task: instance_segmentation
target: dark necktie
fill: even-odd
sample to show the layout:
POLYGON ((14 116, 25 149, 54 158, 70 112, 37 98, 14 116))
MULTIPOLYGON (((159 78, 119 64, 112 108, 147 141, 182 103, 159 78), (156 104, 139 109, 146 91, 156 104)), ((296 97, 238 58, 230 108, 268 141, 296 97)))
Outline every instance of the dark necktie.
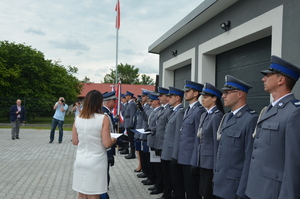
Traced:
POLYGON ((268 107, 267 112, 274 106, 272 105, 271 103, 268 107))
POLYGON ((185 116, 187 115, 190 109, 190 105, 186 111, 185 116))
POLYGON ((227 122, 231 119, 234 114, 232 113, 234 112, 231 112, 228 117, 227 122))

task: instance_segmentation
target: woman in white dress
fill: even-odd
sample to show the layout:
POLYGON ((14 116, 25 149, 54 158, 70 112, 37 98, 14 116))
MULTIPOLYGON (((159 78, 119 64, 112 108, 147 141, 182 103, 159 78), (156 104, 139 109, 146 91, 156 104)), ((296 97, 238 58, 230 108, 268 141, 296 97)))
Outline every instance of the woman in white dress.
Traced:
POLYGON ((111 138, 110 133, 110 123, 108 117, 101 113, 103 98, 102 94, 96 90, 92 90, 86 95, 82 111, 76 119, 73 126, 72 135, 72 141, 73 145, 78 145, 77 150, 76 159, 74 164, 73 185, 73 189, 78 192, 78 199, 99 199, 101 194, 105 194, 107 191, 107 165, 108 167, 106 149, 112 146, 116 142, 116 138, 111 138))

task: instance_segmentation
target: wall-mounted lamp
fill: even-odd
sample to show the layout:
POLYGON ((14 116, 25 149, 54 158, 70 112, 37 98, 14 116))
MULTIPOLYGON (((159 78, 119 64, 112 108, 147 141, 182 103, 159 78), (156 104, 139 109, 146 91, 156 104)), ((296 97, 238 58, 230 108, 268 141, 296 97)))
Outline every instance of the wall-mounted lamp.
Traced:
POLYGON ((224 22, 220 24, 220 27, 225 31, 229 30, 231 23, 229 20, 227 23, 224 22))
POLYGON ((177 50, 175 50, 170 53, 175 57, 177 56, 177 50))

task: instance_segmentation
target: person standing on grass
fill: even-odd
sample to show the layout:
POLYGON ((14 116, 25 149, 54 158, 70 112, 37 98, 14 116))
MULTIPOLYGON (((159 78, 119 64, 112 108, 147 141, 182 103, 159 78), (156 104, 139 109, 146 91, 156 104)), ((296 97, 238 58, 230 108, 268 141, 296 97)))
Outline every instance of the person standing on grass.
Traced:
POLYGON ((65 104, 65 100, 64 97, 60 97, 58 101, 59 102, 56 102, 53 108, 55 111, 55 113, 52 120, 50 135, 50 139, 49 143, 52 143, 54 139, 55 130, 58 125, 59 131, 59 137, 58 141, 59 145, 62 141, 63 135, 63 129, 65 114, 68 108, 68 106, 69 105, 65 104))

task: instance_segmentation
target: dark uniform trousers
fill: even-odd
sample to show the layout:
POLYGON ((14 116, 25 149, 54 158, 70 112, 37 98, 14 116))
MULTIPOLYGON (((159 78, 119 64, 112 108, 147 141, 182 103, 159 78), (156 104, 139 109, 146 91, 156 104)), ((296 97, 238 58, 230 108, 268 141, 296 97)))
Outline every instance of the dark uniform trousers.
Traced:
POLYGON ((153 162, 150 162, 150 152, 148 158, 149 159, 147 159, 149 167, 149 171, 148 180, 149 178, 152 182, 156 182, 156 179, 155 166, 153 162))
POLYGON ((128 140, 130 144, 131 152, 129 153, 135 154, 134 138, 134 132, 133 132, 128 128, 126 128, 126 130, 128 134, 128 140))
POLYGON ((171 174, 171 178, 173 193, 172 198, 175 199, 185 199, 185 190, 184 185, 183 172, 182 165, 181 165, 174 161, 171 161, 170 168, 171 174))
POLYGON ((185 190, 187 195, 187 199, 202 199, 202 198, 199 194, 199 174, 191 174, 191 166, 189 165, 182 165, 183 174, 184 178, 184 182, 185 190))
POLYGON ((154 163, 155 175, 155 186, 159 191, 163 191, 164 189, 163 179, 162 174, 162 167, 161 162, 156 162, 154 163))
POLYGON ((162 164, 161 170, 162 168, 162 174, 164 186, 164 192, 163 197, 166 199, 171 199, 172 193, 171 177, 171 173, 170 168, 171 161, 165 160, 161 160, 161 166, 162 164))

